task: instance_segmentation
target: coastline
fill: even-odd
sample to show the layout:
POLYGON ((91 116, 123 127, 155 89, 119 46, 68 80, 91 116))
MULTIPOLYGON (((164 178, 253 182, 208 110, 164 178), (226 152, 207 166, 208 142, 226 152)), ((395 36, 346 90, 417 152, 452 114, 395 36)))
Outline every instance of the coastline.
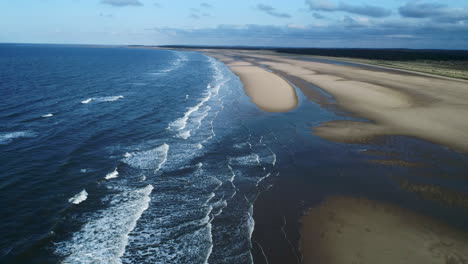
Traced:
MULTIPOLYGON (((368 263, 375 263, 379 256, 385 255, 386 263, 403 263, 408 259, 410 263, 443 263, 468 259, 465 255, 468 243, 459 234, 465 234, 466 227, 454 225, 453 221, 440 215, 445 210, 435 206, 437 213, 430 212, 425 201, 445 202, 439 197, 424 197, 426 190, 415 190, 398 185, 388 184, 387 179, 394 181, 393 176, 424 176, 426 166, 437 159, 425 158, 420 164, 406 155, 421 155, 421 150, 411 150, 399 159, 394 157, 388 158, 389 153, 379 154, 379 145, 374 145, 376 154, 366 148, 361 155, 373 155, 377 159, 356 160, 345 154, 339 154, 345 163, 332 161, 330 168, 314 166, 291 169, 289 176, 285 167, 281 173, 286 172, 276 190, 264 194, 255 202, 254 219, 262 226, 256 226, 252 240, 255 263, 346 263, 350 259, 368 263), (323 191, 306 182, 310 175, 310 169, 319 174, 328 175, 332 180, 327 185, 332 186, 332 182, 352 186, 351 181, 356 181, 359 191, 332 188, 323 191), (330 243, 321 243, 322 247, 316 247, 321 234, 317 235, 317 229, 330 231, 341 235, 343 231, 351 237, 330 236, 330 243), (381 241, 383 236, 367 231, 369 225, 380 234, 387 232, 387 226, 401 236, 392 237, 389 241, 381 241), (324 210, 341 216, 344 222, 317 224, 317 219, 327 219, 328 215, 324 210), (339 168, 350 159, 356 163, 343 177, 339 168), (352 222, 356 217, 352 214, 356 211, 365 216, 363 220, 348 226, 346 221, 352 222), (418 222, 435 230, 432 234, 418 229, 418 222), (342 255, 346 260, 335 259, 322 261, 328 255, 342 255), (420 201, 416 202, 404 196, 408 194, 419 196, 420 201), (389 174, 379 178, 373 168, 389 174), (372 182, 386 185, 369 189, 372 182), (281 209, 272 209, 271 204, 280 205, 281 209), (405 235, 413 242, 408 244, 404 239, 405 235), (378 179, 366 177, 367 167, 369 175, 378 179), (412 223, 401 224, 406 219, 412 223), (309 212, 309 216, 303 216, 303 212, 309 212), (393 175, 402 171, 406 173, 399 175, 393 175), (416 250, 419 254, 410 255, 416 250), (384 190, 382 196, 376 195, 384 190), (279 230, 282 234, 273 234, 279 230)), ((280 93, 292 88, 289 83, 299 87, 306 98, 333 112, 345 111, 345 116, 357 117, 362 120, 334 120, 308 125, 314 135, 332 142, 366 144, 373 143, 376 138, 388 138, 404 136, 402 142, 416 138, 423 139, 423 147, 436 143, 463 153, 468 152, 467 140, 468 126, 462 119, 467 113, 468 81, 403 71, 389 71, 288 59, 269 52, 229 50, 190 50, 203 53, 224 63, 239 77, 244 86, 244 91, 258 108, 270 112, 286 112, 297 107, 297 95, 291 96, 287 107, 273 110, 264 105, 276 105, 269 97, 270 86, 265 81, 263 89, 258 86, 263 77, 273 83, 279 79, 285 82, 278 86, 280 93)), ((284 95, 276 98, 277 102, 282 102, 284 95)), ((315 164, 325 159, 315 157, 315 164)))
MULTIPOLYGON (((282 56, 270 52, 229 50, 197 50, 216 58, 229 65, 233 61, 242 61, 252 67, 266 67, 286 79, 291 76, 291 83, 295 84, 293 77, 317 86, 333 96, 338 107, 359 117, 369 120, 370 122, 329 121, 312 128, 312 133, 325 139, 337 142, 354 143, 366 141, 379 136, 398 135, 416 137, 449 147, 457 151, 468 153, 468 121, 464 118, 468 113, 468 81, 451 79, 424 74, 403 72, 399 74, 394 72, 379 71, 362 68, 336 65, 293 59, 286 59, 282 56)), ((245 86, 253 87, 252 82, 245 86)), ((242 74, 249 74, 247 69, 242 74)), ((231 66, 235 73, 237 68, 231 66)))
MULTIPOLYGON (((410 255, 412 263, 439 261, 446 263, 468 262, 464 239, 468 238, 468 156, 439 145, 414 137, 390 135, 391 128, 344 108, 343 101, 306 80, 304 76, 323 77, 326 66, 321 64, 318 70, 283 63, 268 54, 231 51, 223 58, 226 64, 195 51, 186 52, 117 48, 101 54, 98 50, 77 48, 15 47, 21 56, 12 56, 6 71, 12 73, 11 88, 17 81, 25 94, 12 92, 13 98, 5 105, 12 110, 4 119, 13 126, 4 135, 7 140, 13 134, 35 133, 36 137, 14 137, 4 142, 6 175, 15 180, 6 186, 20 186, 6 190, 7 201, 32 200, 36 203, 19 203, 5 221, 6 235, 2 241, 6 249, 0 258, 23 263, 69 260, 77 256, 86 259, 151 262, 185 261, 269 264, 302 263, 301 242, 306 258, 316 263, 321 254, 342 255, 358 262, 378 263, 377 254, 388 260, 400 260, 398 254, 417 252, 421 261, 410 255), (42 54, 39 59, 52 70, 49 77, 36 70, 23 83, 23 72, 8 71, 26 66, 31 53, 42 54), (28 89, 30 83, 59 83, 67 79, 77 93, 48 86, 41 90, 28 89), (310 130, 321 126, 336 128, 336 134, 313 135, 310 130), (110 54, 115 60, 103 68, 83 67, 89 64, 100 65, 110 54), (330 244, 318 242, 321 232, 328 229, 330 244), (58 163, 49 145, 66 154, 58 163), (38 173, 48 178, 30 191, 38 173), (77 54, 79 59, 66 55, 71 61, 61 61, 61 54, 77 54), (65 62, 71 66, 69 72, 55 66, 65 62), (59 129, 59 137, 47 137, 51 129, 59 129), (57 206, 50 209, 44 201, 53 198, 57 206), (27 155, 31 146, 37 146, 38 155, 27 155), (76 199, 78 193, 89 193, 88 199, 76 199), (59 184, 57 196, 48 195, 59 184), (89 126, 90 117, 101 126, 89 126), (330 212, 344 220, 329 219, 330 212), (14 232, 27 222, 29 228, 14 232), (96 86, 96 90, 89 91, 89 82, 96 86), (146 191, 152 185, 155 190, 150 194, 146 191), (132 220, 130 232, 125 224, 132 220), (24 96, 33 104, 21 101, 24 96), (61 98, 64 103, 57 104, 56 98, 61 98), (292 67, 297 75, 288 74, 292 67), (308 210, 313 217, 303 216, 308 210), (85 240, 93 242, 82 247, 85 240), (90 82, 81 81, 84 75, 90 82), (79 74, 74 69, 84 69, 79 74)), ((445 100, 438 101, 423 92, 402 90, 402 80, 395 78, 391 87, 382 79, 372 79, 376 71, 358 69, 351 77, 341 77, 335 82, 365 82, 366 75, 374 86, 358 85, 359 99, 369 108, 388 108, 392 111, 437 105, 445 100)), ((451 99, 456 94, 441 94, 451 99)), ((348 99, 358 95, 346 94, 348 99)))
MULTIPOLYGON (((343 120, 328 121, 312 128, 314 135, 331 141, 343 143, 367 143, 380 136, 404 135, 423 139, 443 145, 464 153, 468 152, 468 123, 462 122, 464 114, 468 114, 468 86, 466 81, 404 71, 400 73, 392 71, 388 72, 297 60, 283 59, 274 55, 232 51, 220 53, 203 51, 206 54, 222 61, 240 77, 245 86, 255 89, 251 82, 247 84, 237 69, 237 65, 265 67, 299 87, 305 83, 316 85, 334 97, 336 103, 331 103, 328 97, 310 93, 307 97, 325 107, 335 106, 359 117, 367 118, 370 122, 343 120), (448 90, 445 95, 440 89, 448 90)), ((301 219, 298 249, 302 263, 350 263, 350 259, 359 263, 459 263, 467 260, 468 241, 464 232, 438 222, 429 216, 421 215, 395 205, 370 200, 326 195, 322 204, 309 207, 308 214, 301 219)), ((300 258, 293 250, 289 254, 289 259, 300 258)), ((266 257, 258 241, 254 241, 260 248, 263 254, 259 258, 266 257)), ((241 74, 252 74, 248 68, 241 74)), ((406 162, 392 166, 405 167, 406 162)), ((390 166, 383 161, 380 166, 390 166)))

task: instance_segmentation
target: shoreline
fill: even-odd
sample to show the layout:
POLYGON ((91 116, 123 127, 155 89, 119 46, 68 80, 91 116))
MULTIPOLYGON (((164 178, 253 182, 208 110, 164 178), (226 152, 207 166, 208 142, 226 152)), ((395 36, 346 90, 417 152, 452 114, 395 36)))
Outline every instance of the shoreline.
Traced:
POLYGON ((410 74, 419 76, 424 77, 446 79, 444 80, 460 81, 464 82, 468 84, 468 79, 460 77, 459 78, 433 73, 423 71, 413 70, 407 68, 377 63, 365 62, 365 59, 357 59, 345 57, 334 57, 318 55, 313 55, 290 53, 283 53, 277 52, 270 50, 247 50, 225 49, 211 49, 184 48, 155 47, 146 47, 148 46, 135 47, 127 46, 127 48, 143 48, 148 49, 171 50, 196 51, 201 52, 209 50, 210 51, 219 53, 225 51, 231 51, 250 52, 261 53, 276 56, 282 58, 286 58, 302 60, 312 59, 312 60, 316 59, 330 62, 321 62, 328 64, 335 64, 332 62, 343 63, 348 63, 356 65, 355 67, 369 68, 373 68, 377 70, 386 70, 391 71, 402 74, 410 74))
POLYGON ((243 84, 243 88, 245 93, 256 106, 262 110, 268 112, 287 112, 295 108, 298 104, 297 96, 294 88, 285 80, 281 77, 263 68, 246 61, 234 58, 229 58, 219 54, 207 52, 203 52, 204 54, 212 57, 224 63, 234 74, 238 76, 243 84))
MULTIPOLYGON (((344 115, 365 119, 369 121, 331 120, 310 128, 312 133, 320 138, 339 143, 372 143, 377 136, 400 136, 413 137, 436 143, 464 153, 468 151, 468 124, 463 118, 468 112, 468 82, 415 72, 380 71, 351 66, 333 65, 325 63, 288 59, 270 53, 230 50, 191 50, 203 53, 224 63, 241 79, 246 93, 259 108, 266 111, 256 103, 249 91, 258 90, 255 70, 260 69, 267 73, 268 77, 275 76, 298 87, 307 99, 316 102, 322 107, 337 113, 344 111, 344 115), (246 75, 255 76, 247 85, 246 75), (313 91, 312 87, 317 87, 319 91, 313 91)), ((463 235, 467 232, 452 225, 451 221, 437 222, 443 219, 415 206, 408 206, 391 195, 388 200, 374 197, 371 190, 367 194, 324 192, 322 198, 310 193, 314 186, 305 184, 296 186, 286 191, 298 193, 295 201, 285 202, 285 208, 297 206, 296 202, 308 199, 326 201, 321 203, 309 202, 302 207, 287 213, 271 209, 271 202, 275 202, 275 192, 266 196, 254 211, 256 220, 265 226, 255 228, 253 243, 254 258, 260 262, 279 263, 284 260, 293 261, 303 256, 303 263, 345 264, 353 260, 362 263, 461 263, 467 260, 468 242, 463 235), (284 234, 278 235, 266 233, 278 229, 284 234), (341 217, 339 221, 328 218, 330 214, 341 217), (294 213, 310 212, 305 217, 294 213), (328 235, 321 235, 324 229, 328 235), (426 230, 419 229, 422 224, 426 230)), ((391 167, 407 167, 415 171, 424 165, 396 158, 385 160, 368 160, 360 166, 378 167, 392 173, 391 167)), ((413 193, 425 200, 424 193, 418 194, 412 189, 387 185, 384 189, 406 193, 413 193)), ((265 99, 266 89, 256 96, 265 99)), ((365 173, 366 170, 351 173, 365 173)), ((273 102, 267 98, 266 104, 273 102)), ((290 108, 283 108, 286 113, 290 108)), ((423 168, 417 174, 423 173, 423 168)), ((363 188, 369 187, 363 183, 363 188)), ((314 190, 321 194, 321 190, 314 190)))
MULTIPOLYGON (((322 63, 280 59, 273 55, 237 53, 234 51, 231 56, 254 65, 265 67, 299 87, 297 81, 314 85, 333 96, 334 102, 325 96, 317 98, 307 98, 327 108, 337 106, 353 116, 366 118, 370 122, 338 120, 325 122, 313 128, 313 134, 331 141, 343 143, 368 143, 376 137, 398 135, 415 137, 447 146, 464 153, 468 152, 468 122, 463 123, 463 115, 456 111, 468 113, 468 86, 463 87, 467 81, 402 70, 402 73, 379 71, 346 66, 324 65, 322 63), (333 71, 345 70, 345 75, 333 75, 333 71), (430 130, 435 127, 436 133, 430 130), (396 84, 391 81, 401 82, 396 84)), ((439 222, 428 216, 418 214, 393 204, 349 197, 326 196, 324 202, 317 206, 308 207, 308 215, 301 217, 299 251, 302 256, 302 263, 346 264, 352 260, 358 263, 454 263, 468 261, 468 239, 463 236, 464 232, 439 222), (330 214, 339 215, 341 220, 329 219, 330 214), (427 229, 421 230, 421 224, 427 229)))
MULTIPOLYGON (((437 76, 426 76, 420 73, 410 74, 370 70, 363 68, 337 65, 294 59, 286 59, 282 56, 258 51, 218 50, 196 50, 228 63, 233 60, 269 68, 280 76, 292 76, 317 86, 333 96, 338 107, 358 117, 365 118, 371 122, 347 121, 336 120, 325 122, 318 126, 311 128, 313 134, 328 140, 343 143, 357 143, 381 136, 397 135, 415 137, 449 147, 457 151, 468 153, 468 121, 464 121, 468 111, 468 82, 463 80, 451 80, 437 76)), ((292 79, 291 83, 296 84, 292 79)))

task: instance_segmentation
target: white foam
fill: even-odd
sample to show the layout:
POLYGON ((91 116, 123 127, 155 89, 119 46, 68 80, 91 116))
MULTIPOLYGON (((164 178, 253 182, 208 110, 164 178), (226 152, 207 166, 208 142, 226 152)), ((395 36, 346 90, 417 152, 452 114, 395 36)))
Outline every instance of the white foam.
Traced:
POLYGON ((74 234, 70 240, 62 242, 56 244, 56 253, 66 257, 61 263, 81 263, 85 264, 96 263, 106 263, 113 264, 122 263, 121 258, 125 252, 128 242, 128 235, 135 227, 137 222, 149 205, 150 200, 150 195, 153 189, 153 185, 149 185, 140 189, 124 191, 123 193, 113 196, 110 202, 113 206, 97 213, 83 226, 81 230, 74 234))
POLYGON ((260 158, 258 154, 252 153, 254 154, 252 154, 245 156, 230 158, 229 163, 230 161, 230 164, 238 165, 251 166, 256 166, 260 165, 260 158))
POLYGON ((79 204, 87 199, 88 194, 85 189, 79 193, 74 196, 68 200, 71 203, 75 204, 79 204))
POLYGON ((230 165, 227 165, 227 166, 231 173, 231 176, 229 180, 231 182, 233 182, 236 176, 234 172, 234 171, 230 165))
POLYGON ((234 148, 239 149, 243 149, 247 147, 250 149, 252 148, 252 146, 250 142, 245 142, 243 143, 238 143, 233 145, 234 148))
MULTIPOLYGON (((188 119, 188 115, 186 118, 178 119, 179 121, 177 122, 183 122, 183 124, 181 123, 177 125, 183 129, 177 129, 182 132, 177 133, 177 137, 184 139, 188 139, 191 135, 192 129, 190 129, 186 128, 188 119)), ((199 130, 198 129, 202 126, 202 122, 208 115, 208 113, 211 108, 212 107, 206 106, 204 107, 205 111, 193 118, 191 119, 194 119, 193 122, 197 123, 197 127, 195 129, 199 130)))
POLYGON ((122 99, 125 97, 121 95, 118 96, 113 96, 103 97, 95 98, 96 101, 101 102, 111 102, 116 101, 120 99, 122 99))
POLYGON ((203 120, 208 116, 209 112, 210 109, 211 111, 211 107, 207 106, 206 105, 206 110, 200 115, 195 120, 196 124, 197 122, 198 124, 196 129, 199 129, 201 127, 202 123, 203 120))
POLYGON ((207 251, 205 259, 203 263, 204 264, 208 264, 208 261, 213 251, 213 239, 212 228, 212 224, 208 222, 207 227, 209 234, 209 244, 208 253, 207 251))
POLYGON ((183 63, 187 61, 188 60, 186 56, 180 52, 177 53, 178 58, 173 61, 170 66, 166 69, 160 70, 160 72, 158 73, 153 73, 155 74, 168 73, 173 71, 177 69, 183 65, 183 63))
POLYGON ((80 172, 83 173, 87 173, 88 171, 88 169, 80 169, 80 172))
POLYGON ((267 149, 271 152, 272 156, 272 160, 271 164, 274 166, 276 165, 277 159, 276 154, 269 148, 267 149))
POLYGON ((45 118, 51 117, 54 115, 51 113, 43 115, 40 117, 45 118))
POLYGON ((106 180, 108 180, 116 178, 119 176, 119 171, 118 173, 117 168, 114 168, 116 169, 112 172, 108 173, 105 177, 106 180))
POLYGON ((268 173, 268 174, 260 178, 257 182, 257 187, 260 183, 260 182, 267 178, 272 174, 270 173, 268 173))
POLYGON ((131 166, 136 168, 143 169, 159 171, 165 163, 166 163, 169 149, 169 144, 164 144, 160 146, 150 150, 130 153, 126 153, 125 157, 123 161, 131 166))
POLYGON ((22 138, 26 138, 35 137, 35 135, 33 132, 27 131, 18 131, 16 132, 0 133, 0 145, 3 144, 7 144, 11 142, 15 139, 22 138))
POLYGON ((188 139, 191 135, 191 130, 186 130, 177 134, 177 137, 184 139, 188 139))
MULTIPOLYGON (((255 221, 253 217, 253 203, 249 201, 249 200, 244 194, 244 197, 246 201, 249 205, 249 210, 248 208, 246 223, 248 235, 250 242, 252 239, 252 235, 254 231, 255 225, 255 221)), ((251 259, 250 263, 253 263, 252 255, 250 251, 249 250, 250 259, 251 259)))
POLYGON ((87 104, 93 101, 100 102, 111 102, 119 100, 124 98, 124 96, 120 95, 118 96, 109 96, 103 97, 89 98, 83 101, 80 102, 83 104, 87 104))
MULTIPOLYGON (((186 125, 187 125, 187 121, 191 115, 195 112, 208 101, 211 97, 211 92, 208 92, 206 96, 196 105, 195 106, 188 109, 184 114, 184 116, 170 123, 168 128, 170 129, 181 130, 185 129, 186 125)), ((208 85, 208 88, 210 88, 210 85, 208 85)))
MULTIPOLYGON (((205 104, 212 98, 218 95, 221 86, 225 84, 229 79, 225 78, 216 60, 209 57, 210 65, 215 71, 212 82, 206 86, 207 90, 203 98, 201 98, 197 104, 186 111, 183 116, 177 119, 169 124, 167 129, 181 131, 176 136, 183 139, 188 139, 195 128, 197 130, 202 127, 202 121, 210 114, 211 107, 205 104), (187 129, 188 123, 190 123, 189 128, 191 129, 187 129), (192 115, 196 115, 193 118, 192 115)), ((215 117, 211 121, 211 134, 208 138, 203 141, 204 142, 212 138, 216 135, 213 126, 213 122, 219 112, 216 112, 215 117)), ((187 101, 189 97, 187 94, 185 100, 187 101)))
POLYGON ((234 181, 236 177, 236 175, 234 171, 230 165, 227 165, 231 173, 231 178, 230 176, 229 182, 231 183, 231 187, 232 186, 234 191, 229 199, 232 199, 237 193, 237 188, 234 183, 234 181))

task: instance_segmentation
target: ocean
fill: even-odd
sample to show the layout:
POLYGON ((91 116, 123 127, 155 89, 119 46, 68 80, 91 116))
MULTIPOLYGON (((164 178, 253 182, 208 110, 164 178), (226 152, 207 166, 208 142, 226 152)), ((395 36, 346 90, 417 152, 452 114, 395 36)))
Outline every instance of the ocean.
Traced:
MULTIPOLYGON (((91 47, 48 45, 2 44, 0 48, 0 233, 0 263, 300 263, 298 224, 304 209, 318 202, 329 194, 345 194, 390 201, 432 216, 458 227, 467 228, 468 213, 455 208, 448 208, 436 201, 425 200, 399 187, 394 177, 416 177, 416 181, 440 185, 468 193, 465 175, 467 156, 415 138, 389 137, 375 144, 352 145, 329 142, 312 135, 311 128, 324 121, 355 118, 335 109, 328 109, 309 99, 303 88, 295 87, 299 100, 298 108, 286 113, 266 113, 256 108, 243 91, 241 81, 222 63, 196 52, 110 47, 91 47), (369 156, 362 150, 376 150, 402 153, 410 159, 432 165, 421 168, 400 168, 369 162, 369 156), (448 168, 431 162, 443 159, 456 164, 448 168), (442 178, 417 176, 436 172, 450 177, 442 178)), ((330 96, 314 87, 316 96, 330 96)))

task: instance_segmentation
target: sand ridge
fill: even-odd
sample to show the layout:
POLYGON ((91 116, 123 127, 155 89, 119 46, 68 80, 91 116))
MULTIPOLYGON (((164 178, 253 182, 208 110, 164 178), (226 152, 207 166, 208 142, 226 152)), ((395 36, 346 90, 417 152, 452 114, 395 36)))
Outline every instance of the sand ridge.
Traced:
MULTIPOLYGON (((367 138, 384 135, 403 135, 417 137, 447 146, 457 151, 468 152, 468 96, 468 81, 443 78, 426 74, 392 71, 381 71, 349 66, 336 65, 288 58, 271 52, 256 51, 210 50, 209 54, 229 57, 231 61, 235 59, 266 66, 275 72, 288 76, 293 76, 315 85, 326 91, 334 97, 339 107, 360 117, 368 119, 372 123, 360 122, 345 122, 337 121, 325 122, 321 126, 313 128, 313 133, 326 139, 341 142, 361 142, 367 138)), ((249 71, 244 69, 243 74, 249 71)))
POLYGON ((267 70, 248 62, 226 54, 221 54, 205 51, 206 54, 215 58, 223 62, 241 79, 245 93, 249 96, 250 99, 256 106, 264 111, 271 112, 286 112, 292 110, 297 106, 298 102, 297 96, 294 88, 285 80, 279 76, 267 70))

